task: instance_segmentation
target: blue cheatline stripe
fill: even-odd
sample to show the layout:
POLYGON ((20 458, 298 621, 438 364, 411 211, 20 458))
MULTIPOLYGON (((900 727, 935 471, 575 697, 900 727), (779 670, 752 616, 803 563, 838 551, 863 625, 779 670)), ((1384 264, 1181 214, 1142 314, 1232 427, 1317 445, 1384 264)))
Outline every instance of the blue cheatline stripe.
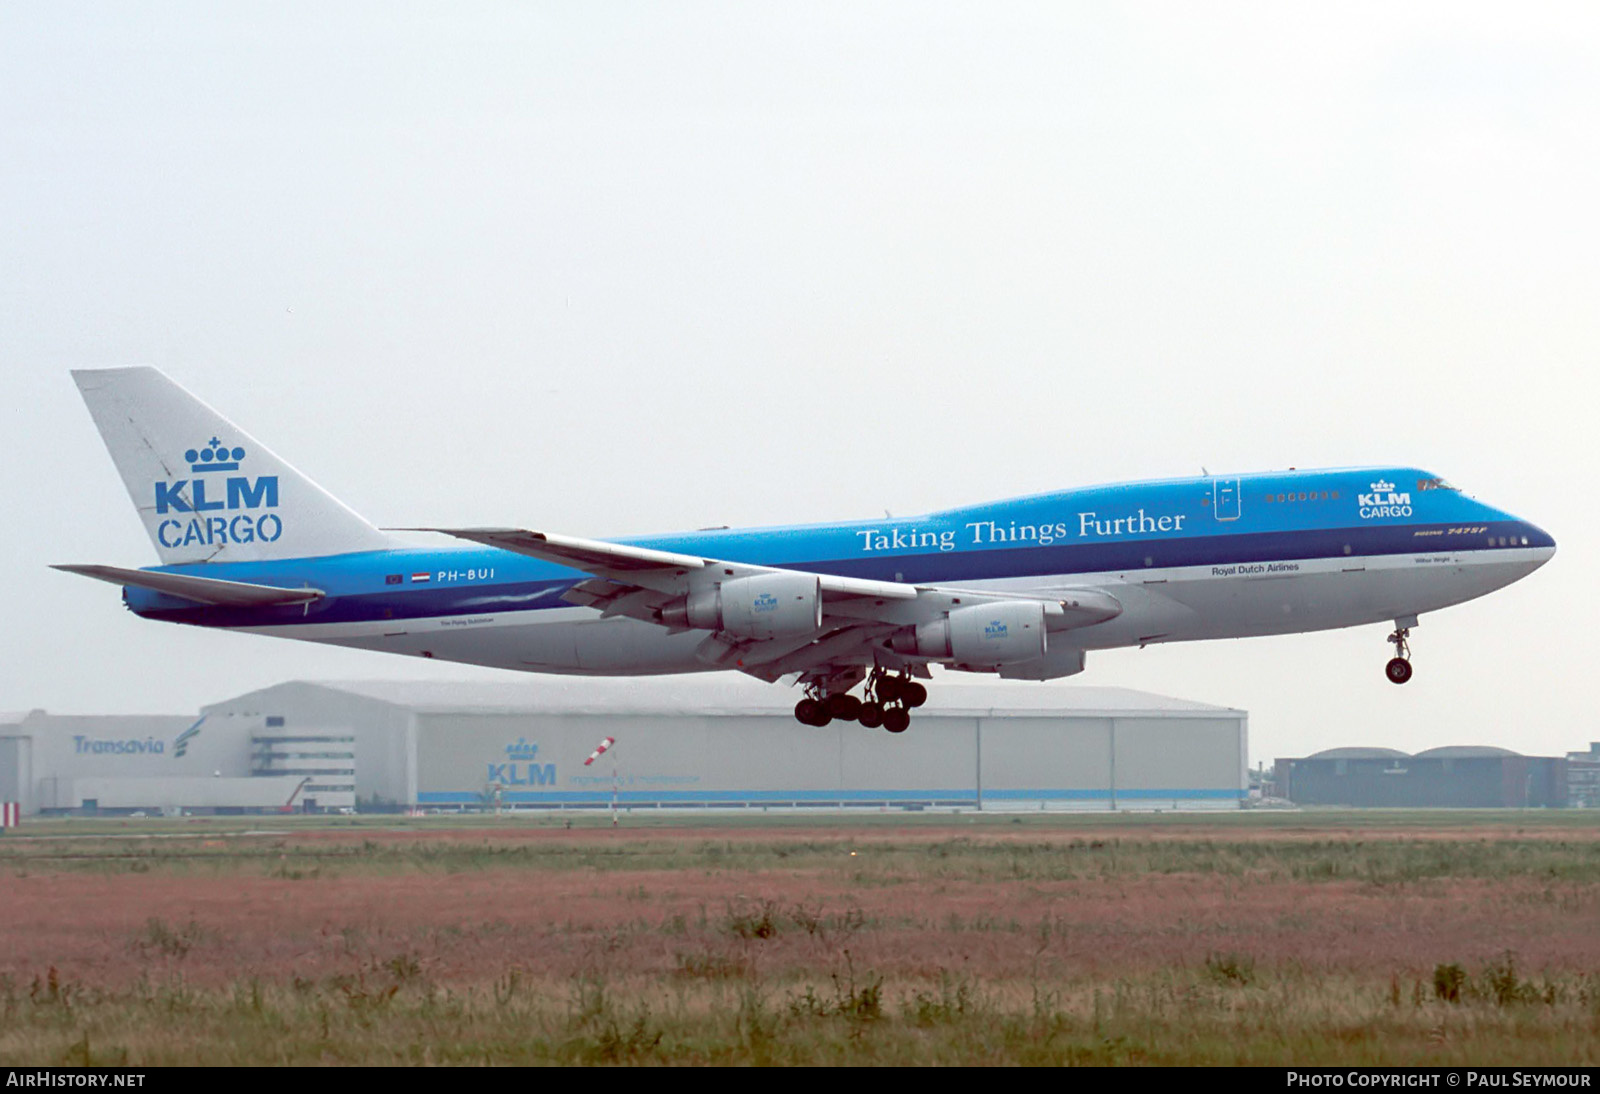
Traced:
MULTIPOLYGON (((621 791, 617 801, 625 803, 645 803, 744 802, 748 801, 793 802, 975 800, 975 790, 967 789, 890 790, 781 790, 621 791)), ((506 791, 500 796, 503 802, 550 802, 554 803, 609 802, 612 797, 610 789, 588 791, 506 791)), ((418 792, 418 804, 467 804, 484 802, 484 795, 468 792, 418 792)))
MULTIPOLYGON (((978 795, 974 788, 931 788, 927 789, 771 790, 621 791, 616 798, 622 804, 670 803, 675 804, 761 802, 772 803, 894 802, 959 801, 976 802, 978 795)), ((1115 798, 1134 800, 1238 800, 1246 797, 1247 791, 1229 788, 1179 788, 1167 789, 1116 790, 1115 798)), ((984 800, 1109 800, 1113 795, 1108 789, 1038 789, 983 790, 984 800)), ((610 790, 572 791, 545 791, 506 791, 499 798, 504 803, 592 804, 612 801, 610 790)), ((484 804, 485 796, 474 792, 428 791, 417 794, 419 805, 484 804)))
POLYGON ((1092 789, 1066 789, 1038 788, 1034 789, 1007 789, 999 790, 985 789, 983 793, 985 800, 1108 800, 1113 797, 1117 799, 1161 800, 1172 799, 1238 800, 1247 797, 1248 790, 1233 788, 1188 788, 1118 789, 1114 792, 1104 788, 1092 789))
MULTIPOLYGON (((380 553, 269 564, 231 564, 206 567, 206 574, 291 586, 307 584, 328 588, 331 595, 315 604, 257 608, 199 607, 175 597, 129 587, 128 603, 137 612, 178 622, 191 621, 222 627, 298 623, 349 623, 527 611, 570 607, 560 596, 580 579, 571 571, 493 549, 463 549, 451 555, 429 555, 430 569, 493 569, 497 576, 493 582, 386 586, 387 571, 406 570, 405 559, 380 553)), ((1269 531, 1086 543, 1060 543, 1047 547, 1008 546, 955 552, 767 561, 754 557, 764 553, 758 543, 741 553, 747 561, 818 573, 928 584, 1017 577, 1135 571, 1146 569, 1405 554, 1438 548, 1441 541, 1417 534, 1450 528, 1456 522, 1269 531)), ((1549 536, 1526 522, 1485 520, 1485 534, 1449 544, 1451 551, 1501 549, 1484 545, 1501 536, 1514 543, 1527 536, 1530 546, 1553 546, 1549 536)), ((157 568, 174 572, 198 572, 192 565, 157 568)))

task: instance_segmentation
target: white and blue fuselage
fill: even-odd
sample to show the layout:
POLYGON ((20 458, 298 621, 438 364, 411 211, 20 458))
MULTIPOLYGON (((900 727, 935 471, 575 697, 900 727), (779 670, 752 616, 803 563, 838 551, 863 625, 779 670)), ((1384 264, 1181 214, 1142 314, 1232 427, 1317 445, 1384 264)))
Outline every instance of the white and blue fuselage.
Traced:
MULTIPOLYGON (((1114 617, 1051 637, 1078 650, 1310 631, 1409 618, 1478 597, 1525 577, 1553 556, 1555 540, 1530 522, 1474 499, 1424 469, 1380 467, 1172 479, 1062 491, 902 518, 800 526, 702 531, 626 538, 618 544, 822 575, 1023 595, 1050 595, 1056 589, 1100 589, 1122 607, 1114 617)), ((126 588, 127 606, 144 617, 525 671, 614 675, 679 673, 721 668, 696 653, 705 635, 573 605, 562 598, 590 573, 496 548, 451 546, 432 549, 402 547, 309 557, 167 566, 152 569, 269 586, 318 588, 326 595, 311 604, 262 606, 208 605, 144 588, 126 588)))

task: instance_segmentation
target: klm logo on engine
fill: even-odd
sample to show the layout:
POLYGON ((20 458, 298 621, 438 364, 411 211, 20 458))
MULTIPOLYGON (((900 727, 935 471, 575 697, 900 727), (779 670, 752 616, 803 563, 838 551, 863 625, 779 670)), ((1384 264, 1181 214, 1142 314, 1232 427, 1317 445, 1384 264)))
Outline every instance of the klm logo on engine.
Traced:
POLYGON ((538 745, 520 737, 517 741, 505 747, 508 762, 487 764, 487 780, 491 785, 508 786, 546 786, 556 784, 556 767, 554 763, 536 764, 538 745))
POLYGON ((769 593, 761 593, 752 600, 752 610, 759 613, 775 611, 778 605, 777 597, 769 593))
POLYGON ((1408 517, 1412 515, 1411 494, 1396 492, 1394 484, 1381 479, 1370 484, 1370 492, 1358 494, 1359 515, 1363 519, 1375 519, 1387 517, 1408 517))
POLYGON ((996 640, 1005 640, 1008 634, 1007 624, 999 620, 994 620, 984 626, 984 637, 985 641, 996 640))
POLYGON ((277 541, 284 529, 279 514, 260 511, 276 509, 279 504, 278 477, 270 474, 253 478, 245 474, 221 476, 217 473, 238 471, 247 454, 243 447, 230 447, 214 436, 202 449, 190 449, 184 454, 194 477, 154 483, 155 513, 167 517, 157 526, 157 538, 164 547, 174 548, 197 545, 218 546, 277 541))

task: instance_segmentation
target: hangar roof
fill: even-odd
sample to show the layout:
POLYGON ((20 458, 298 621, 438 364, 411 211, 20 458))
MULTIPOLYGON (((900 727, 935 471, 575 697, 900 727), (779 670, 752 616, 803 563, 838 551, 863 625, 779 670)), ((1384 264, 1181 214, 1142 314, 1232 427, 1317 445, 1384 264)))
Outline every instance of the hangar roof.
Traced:
MULTIPOLYGON (((271 688, 317 688, 363 697, 420 712, 670 713, 789 713, 800 695, 796 690, 729 674, 703 678, 602 678, 540 677, 509 682, 337 681, 293 681, 271 688)), ((1049 684, 960 684, 935 681, 923 711, 969 716, 999 711, 1022 716, 1088 715, 1243 716, 1243 711, 1122 688, 1065 686, 1049 684)), ((212 706, 232 705, 233 699, 212 706)))
POLYGON ((1458 745, 1431 748, 1417 753, 1413 756, 1398 750, 1382 747, 1338 747, 1324 750, 1304 758, 1310 760, 1406 759, 1484 758, 1520 756, 1515 751, 1495 746, 1458 745))

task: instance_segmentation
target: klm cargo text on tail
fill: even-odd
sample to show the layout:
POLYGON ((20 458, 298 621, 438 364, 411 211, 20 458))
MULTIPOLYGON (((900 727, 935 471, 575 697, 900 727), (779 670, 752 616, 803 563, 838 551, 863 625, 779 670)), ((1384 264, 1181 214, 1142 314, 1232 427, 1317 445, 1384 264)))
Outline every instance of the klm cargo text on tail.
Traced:
POLYGON ((277 475, 216 477, 218 472, 238 471, 247 453, 243 447, 229 447, 215 436, 202 449, 188 449, 184 454, 194 478, 154 483, 156 514, 181 514, 160 521, 155 532, 160 543, 167 547, 277 541, 283 532, 282 521, 277 513, 256 511, 276 509, 279 503, 277 475))

